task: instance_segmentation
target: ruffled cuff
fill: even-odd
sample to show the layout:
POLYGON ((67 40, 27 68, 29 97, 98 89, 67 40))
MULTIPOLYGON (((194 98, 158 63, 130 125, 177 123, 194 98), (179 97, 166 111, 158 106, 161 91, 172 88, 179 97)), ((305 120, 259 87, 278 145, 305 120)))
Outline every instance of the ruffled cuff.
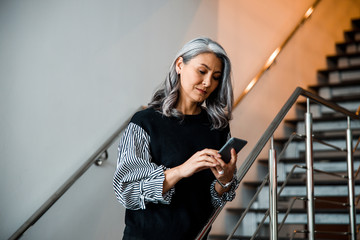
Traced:
POLYGON ((167 169, 163 166, 160 166, 152 172, 149 177, 150 178, 145 179, 140 182, 140 196, 141 208, 145 210, 145 205, 147 202, 158 203, 166 204, 170 204, 172 197, 175 192, 175 188, 174 187, 172 188, 164 194, 162 193, 163 189, 163 183, 165 179, 165 177, 164 170, 167 169))
POLYGON ((238 187, 240 182, 239 181, 236 177, 235 173, 233 177, 234 179, 234 180, 230 186, 230 187, 229 191, 225 192, 220 196, 219 195, 215 189, 215 185, 217 181, 216 179, 213 181, 210 187, 211 199, 212 205, 216 208, 221 206, 225 204, 226 202, 231 201, 235 198, 236 194, 236 192, 235 192, 238 187))
MULTIPOLYGON (((163 199, 165 201, 161 203, 170 204, 171 202, 172 197, 175 193, 175 187, 173 187, 165 193, 163 195, 163 199)), ((163 182, 165 179, 165 173, 164 175, 165 170, 169 169, 171 168, 167 168, 164 166, 162 166, 163 170, 162 174, 163 178, 163 182)))

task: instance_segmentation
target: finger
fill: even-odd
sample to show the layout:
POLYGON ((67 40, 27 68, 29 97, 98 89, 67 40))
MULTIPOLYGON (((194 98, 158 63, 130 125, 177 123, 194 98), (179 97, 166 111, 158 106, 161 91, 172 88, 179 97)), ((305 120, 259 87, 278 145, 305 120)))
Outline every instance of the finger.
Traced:
POLYGON ((211 170, 216 178, 218 179, 222 177, 224 175, 224 171, 223 169, 219 170, 217 167, 213 167, 212 169, 211 167, 211 170))
POLYGON ((234 148, 232 148, 231 151, 231 158, 230 163, 232 164, 236 164, 237 158, 237 154, 234 148))
POLYGON ((216 178, 218 178, 218 174, 219 176, 218 171, 216 167, 212 167, 211 170, 213 174, 216 178))
POLYGON ((207 166, 215 167, 219 166, 219 164, 217 160, 212 157, 207 155, 204 155, 198 158, 198 163, 202 165, 207 166))
POLYGON ((207 154, 205 152, 201 154, 200 155, 198 158, 199 161, 205 161, 213 163, 217 165, 220 165, 220 162, 217 160, 219 160, 218 156, 215 156, 207 154))
POLYGON ((226 164, 222 159, 221 156, 220 158, 216 158, 217 161, 222 168, 223 168, 227 165, 226 164))
POLYGON ((217 150, 211 149, 204 149, 201 151, 201 155, 207 155, 211 156, 215 158, 221 158, 221 156, 218 152, 217 150))

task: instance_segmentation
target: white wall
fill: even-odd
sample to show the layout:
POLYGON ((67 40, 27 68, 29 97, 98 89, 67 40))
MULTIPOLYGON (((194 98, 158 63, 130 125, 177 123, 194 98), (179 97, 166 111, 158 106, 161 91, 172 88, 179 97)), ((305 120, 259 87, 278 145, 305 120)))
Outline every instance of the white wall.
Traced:
MULTIPOLYGON (((78 168, 137 107, 147 103, 156 87, 163 80, 171 60, 178 49, 187 41, 199 35, 206 35, 222 43, 232 59, 235 84, 235 94, 238 95, 262 66, 269 55, 283 40, 312 2, 308 0, 278 0, 274 1, 260 0, 253 1, 239 0, 218 1, 214 0, 158 0, 154 1, 96 0, 67 0, 63 1, 47 0, 2 0, 0 4, 0 133, 1 166, 0 171, 0 239, 6 239, 78 168)), ((323 0, 309 22, 299 32, 281 54, 277 62, 254 89, 235 110, 232 126, 233 135, 249 139, 248 147, 240 154, 240 159, 244 159, 282 105, 297 85, 306 86, 315 82, 316 69, 325 67, 325 55, 333 53, 335 41, 341 41, 343 31, 350 26, 350 17, 359 15, 359 0, 323 0)), ((214 226, 214 232, 222 232, 224 220, 214 226)), ((83 196, 85 201, 89 190, 85 189, 83 196)), ((84 224, 92 225, 90 219, 85 219, 84 224)))
POLYGON ((163 81, 167 70, 175 54, 184 43, 200 35, 217 38, 217 0, 140 0, 136 1, 114 0, 101 1, 97 0, 32 0, 28 1, 14 0, 2 0, 0 4, 0 105, 1 111, 0 126, 1 138, 0 148, 1 156, 0 179, 0 239, 7 239, 36 210, 118 127, 138 107, 147 103, 156 87, 163 81))
POLYGON ((36 223, 25 232, 21 238, 23 240, 38 240, 45 239, 58 240, 69 239, 106 240, 121 239, 125 225, 124 223, 125 209, 115 198, 112 186, 112 177, 116 166, 117 148, 119 138, 108 150, 109 158, 100 167, 95 165, 89 168, 84 174, 36 223))

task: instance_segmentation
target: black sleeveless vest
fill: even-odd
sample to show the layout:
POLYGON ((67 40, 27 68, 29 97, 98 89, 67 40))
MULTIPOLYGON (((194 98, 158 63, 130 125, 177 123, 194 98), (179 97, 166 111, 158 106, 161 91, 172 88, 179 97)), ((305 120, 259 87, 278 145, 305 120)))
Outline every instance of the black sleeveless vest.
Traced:
MULTIPOLYGON (((161 240, 193 240, 205 225, 212 214, 214 209, 211 203, 210 186, 215 178, 210 169, 196 173, 190 177, 179 181, 175 186, 175 192, 169 205, 148 203, 145 210, 126 210, 124 239, 128 240, 132 239, 161 240)), ((143 128, 150 137, 150 150, 153 162, 160 165, 170 168, 175 167, 181 164, 191 157, 196 152, 208 148, 219 150, 226 141, 229 133, 229 128, 218 130, 211 129, 209 118, 205 110, 198 115, 187 115, 182 119, 166 117, 152 108, 150 108, 139 112, 134 115, 131 122, 143 128)))

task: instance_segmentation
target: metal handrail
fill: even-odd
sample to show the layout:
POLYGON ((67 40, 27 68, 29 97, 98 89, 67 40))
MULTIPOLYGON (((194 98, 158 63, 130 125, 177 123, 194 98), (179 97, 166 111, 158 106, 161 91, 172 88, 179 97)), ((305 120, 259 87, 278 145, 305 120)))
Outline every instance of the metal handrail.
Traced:
POLYGON ((299 29, 310 17, 321 0, 316 0, 313 4, 305 13, 301 19, 292 31, 279 47, 275 49, 275 50, 270 56, 262 68, 250 82, 239 97, 235 100, 234 105, 235 108, 240 102, 251 90, 262 76, 272 65, 273 64, 280 53, 286 45, 292 38, 299 29))
MULTIPOLYGON (((278 190, 277 195, 279 198, 281 194, 286 185, 290 179, 296 168, 300 167, 301 168, 302 166, 295 164, 292 168, 286 179, 283 183, 279 191, 278 190)), ((269 215, 270 211, 270 209, 268 208, 261 222, 257 228, 257 229, 254 233, 251 239, 255 239, 253 238, 256 237, 259 230, 264 223, 266 219, 269 215)), ((236 230, 236 229, 232 231, 235 232, 236 230)), ((227 238, 230 239, 230 236, 227 238)))
POLYGON ((260 229, 263 225, 266 219, 269 215, 270 214, 270 210, 268 208, 267 210, 264 215, 264 216, 260 222, 252 237, 251 236, 250 240, 254 240, 258 233, 260 229))
MULTIPOLYGON (((228 237, 227 240, 230 240, 234 235, 236 231, 242 222, 246 215, 250 210, 253 204, 256 200, 261 191, 265 185, 269 180, 269 174, 267 174, 264 178, 263 182, 261 184, 258 188, 256 192, 250 201, 247 207, 243 212, 241 216, 231 232, 228 237)), ((301 135, 295 132, 293 132, 290 136, 286 143, 285 142, 284 146, 277 159, 277 161, 281 161, 280 160, 291 142, 292 142, 294 138, 299 137, 301 137, 301 135)), ((286 185, 287 181, 287 179, 285 182, 279 191, 279 196, 282 191, 284 187, 284 184, 286 185)), ((290 172, 289 175, 292 175, 293 170, 294 172, 294 167, 290 172)))
POLYGON ((314 101, 345 115, 351 117, 349 118, 360 120, 360 116, 357 115, 340 106, 314 94, 299 87, 297 87, 293 93, 286 102, 270 124, 264 133, 260 138, 255 146, 238 170, 237 175, 238 180, 241 181, 244 177, 260 153, 275 131, 291 108, 296 103, 297 99, 301 96, 309 98, 314 101))
MULTIPOLYGON (((243 212, 241 216, 226 240, 230 240, 234 235, 236 231, 242 222, 246 215, 250 210, 253 204, 256 200, 261 191, 265 185, 269 180, 269 174, 267 174, 261 184, 258 188, 256 192, 250 201, 247 207, 243 212)), ((280 160, 291 142, 292 142, 294 138, 299 137, 303 137, 299 134, 295 132, 293 132, 285 144, 277 159, 277 161, 281 161, 280 160)), ((295 169, 295 167, 293 167, 285 181, 279 191, 278 196, 280 196, 280 194, 284 188, 290 177, 295 169)))
MULTIPOLYGON (((360 141, 360 137, 359 137, 356 144, 355 145, 353 149, 353 151, 354 153, 359 145, 360 141)), ((358 115, 360 115, 360 106, 359 106, 355 114, 358 115)))
POLYGON ((291 202, 285 214, 284 215, 283 219, 281 223, 278 228, 278 231, 280 231, 285 223, 286 220, 291 211, 292 210, 296 200, 299 200, 306 201, 306 198, 304 197, 294 197, 291 202))
MULTIPOLYGON (((245 209, 237 223, 234 227, 232 231, 229 235, 227 239, 228 240, 230 240, 234 235, 236 231, 245 217, 246 215, 249 211, 252 205, 256 200, 261 191, 265 185, 269 180, 269 174, 267 174, 264 179, 262 183, 258 188, 256 193, 255 193, 253 197, 249 203, 247 208, 245 209)), ((303 166, 295 164, 292 168, 287 177, 283 183, 277 194, 278 198, 279 197, 293 174, 296 168, 303 168, 303 166)), ((256 232, 253 235, 253 237, 257 235, 255 235, 256 232)), ((261 227, 261 224, 258 226, 261 227)), ((284 148, 282 152, 284 152, 284 148)), ((266 210, 269 211, 269 209, 266 210)), ((268 216, 267 214, 266 217, 268 216)))
POLYGON ((313 171, 319 173, 327 175, 332 176, 339 178, 343 180, 347 180, 348 178, 348 176, 347 175, 339 174, 334 173, 321 170, 317 169, 314 168, 313 171))
MULTIPOLYGON (((245 209, 240 218, 234 227, 231 233, 228 235, 227 240, 230 240, 234 235, 236 231, 244 219, 246 215, 250 210, 253 204, 256 200, 261 191, 269 180, 269 174, 267 174, 264 178, 263 182, 261 183, 253 197, 249 203, 247 208, 245 209)), ((280 197, 280 195, 286 186, 292 175, 293 175, 296 168, 306 169, 306 166, 298 165, 299 164, 294 164, 292 168, 288 174, 279 191, 278 192, 278 197, 280 197)), ((299 134, 295 133, 293 133, 288 140, 285 145, 278 157, 277 162, 279 162, 287 147, 292 141, 295 137, 303 137, 299 134)), ((296 200, 304 200, 304 197, 295 197, 289 207, 285 215, 283 220, 280 225, 278 229, 278 231, 280 231, 286 219, 286 218, 290 212, 295 201, 296 200)), ((316 169, 312 169, 315 171, 313 172, 317 172, 334 176, 341 178, 347 178, 347 176, 331 173, 324 171, 316 169)), ((333 204, 345 206, 349 204, 332 201, 318 200, 320 201, 327 202, 333 204)), ((257 232, 253 233, 253 237, 255 237, 257 232)), ((259 224, 258 228, 260 228, 262 224, 259 224)), ((269 215, 266 215, 265 220, 266 218, 269 215)))
POLYGON ((301 233, 305 234, 309 232, 306 230, 301 230, 303 229, 299 230, 294 230, 289 240, 292 240, 295 236, 296 234, 301 233))
MULTIPOLYGON (((112 145, 115 140, 120 134, 127 126, 130 119, 129 117, 100 147, 89 157, 87 161, 83 163, 79 169, 73 173, 73 175, 68 178, 63 185, 61 185, 57 191, 52 195, 50 197, 46 202, 41 205, 39 209, 32 214, 25 222, 9 239, 10 240, 18 239, 24 232, 34 224, 45 214, 48 209, 52 207, 59 198, 63 196, 66 191, 89 169, 92 165, 96 163, 99 157, 112 145)), ((142 109, 140 106, 135 112, 136 112, 142 109)))
POLYGON ((242 222, 248 212, 250 211, 251 207, 256 200, 261 191, 264 187, 265 185, 269 180, 269 174, 267 174, 264 179, 262 183, 258 188, 256 192, 251 200, 248 205, 248 206, 243 212, 237 223, 230 234, 229 235, 227 239, 228 240, 230 240, 234 235, 236 231, 242 222))
POLYGON ((313 141, 316 142, 320 143, 321 144, 329 147, 339 151, 346 152, 346 148, 341 148, 335 145, 325 142, 325 141, 314 138, 313 137, 313 141))
MULTIPOLYGON (((323 105, 339 113, 343 114, 349 118, 353 119, 360 120, 360 116, 344 108, 321 97, 303 89, 299 87, 297 87, 280 110, 258 141, 255 146, 250 153, 238 170, 236 176, 238 181, 242 181, 245 176, 267 143, 273 135, 275 131, 283 120, 286 115, 296 102, 300 96, 306 97, 308 99, 323 105)), ((212 217, 210 222, 205 226, 203 230, 196 239, 202 239, 203 232, 208 230, 213 222, 214 222, 216 217, 212 217)), ((225 207, 225 203, 224 205, 217 209, 217 214, 225 207)))
MULTIPOLYGON (((325 231, 314 231, 319 234, 323 234, 323 233, 336 235, 343 236, 348 236, 349 234, 349 232, 341 232, 325 231)), ((309 232, 306 230, 294 230, 292 234, 290 239, 288 240, 292 240, 296 234, 300 233, 305 234, 309 232)))

